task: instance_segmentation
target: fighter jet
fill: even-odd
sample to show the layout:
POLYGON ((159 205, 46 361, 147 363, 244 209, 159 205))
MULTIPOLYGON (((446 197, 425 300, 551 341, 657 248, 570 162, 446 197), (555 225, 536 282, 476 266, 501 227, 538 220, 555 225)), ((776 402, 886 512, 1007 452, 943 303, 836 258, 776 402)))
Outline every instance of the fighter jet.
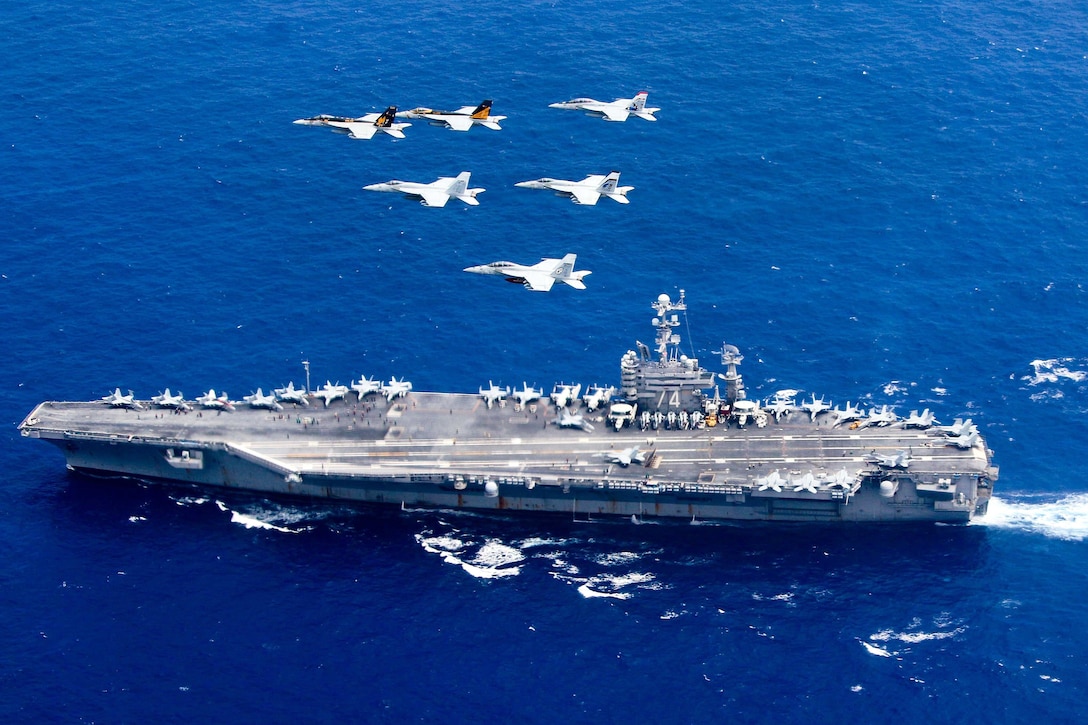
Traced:
POLYGON ((395 138, 401 139, 406 138, 402 130, 412 124, 408 123, 395 123, 393 119, 397 112, 396 106, 389 106, 384 112, 368 114, 357 118, 342 117, 323 114, 313 117, 294 121, 295 124, 328 126, 337 132, 346 134, 353 138, 367 140, 373 138, 379 131, 395 138))
POLYGON ((286 387, 278 388, 273 391, 280 402, 288 402, 308 406, 309 402, 307 394, 304 390, 296 389, 291 381, 286 387))
POLYGON ((756 479, 759 491, 764 491, 770 489, 776 492, 781 492, 783 486, 786 482, 780 475, 777 469, 764 477, 760 477, 756 479))
POLYGON ((502 388, 494 385, 493 381, 489 381, 489 388, 480 387, 479 393, 483 398, 489 410, 495 402, 502 402, 506 396, 510 396, 510 390, 509 386, 502 388))
POLYGON ((529 386, 524 381, 522 390, 515 390, 510 394, 517 402, 520 407, 523 407, 529 403, 539 399, 543 396, 543 390, 534 388, 529 386))
POLYGON ((892 469, 898 468, 907 469, 912 460, 912 455, 910 449, 903 449, 891 454, 879 454, 873 453, 867 459, 881 468, 892 469))
POLYGON ((968 433, 958 436, 947 435, 945 439, 945 445, 952 445, 964 450, 972 448, 980 439, 977 429, 973 428, 968 433))
POLYGON ((797 409, 796 396, 800 391, 793 389, 784 389, 776 392, 768 402, 766 407, 775 417, 776 422, 780 422, 782 415, 789 416, 793 411, 797 409))
POLYGON ((791 477, 789 482, 793 487, 794 492, 806 491, 814 494, 818 493, 818 488, 816 480, 811 471, 806 473, 798 478, 791 477))
POLYGON ((920 415, 916 410, 912 410, 909 416, 903 422, 904 427, 912 427, 925 429, 930 427, 936 423, 934 414, 926 407, 920 415))
POLYGON ((940 430, 947 435, 955 437, 969 434, 976 429, 970 417, 965 420, 957 417, 952 425, 940 426, 940 430))
POLYGON ((398 113, 396 116, 417 119, 426 119, 433 125, 444 126, 450 130, 461 131, 467 131, 474 125, 480 125, 493 130, 502 130, 498 123, 507 116, 490 115, 492 100, 485 100, 476 107, 468 106, 452 111, 444 111, 421 107, 398 113))
POLYGON ((181 410, 190 410, 191 408, 184 400, 183 393, 180 392, 176 395, 172 395, 170 389, 166 387, 165 391, 151 398, 152 404, 162 408, 169 408, 181 410))
POLYGON ((403 378, 398 381, 395 377, 391 377, 390 382, 382 384, 380 392, 385 396, 388 402, 391 402, 397 398, 407 395, 412 389, 412 383, 403 378))
POLYGON ((134 399, 134 394, 131 390, 128 395, 123 395, 118 387, 115 391, 109 395, 103 397, 101 400, 111 407, 125 408, 138 410, 142 410, 144 406, 134 399))
POLYGON ((589 412, 594 411, 604 403, 607 402, 616 391, 615 387, 609 386, 603 388, 598 385, 593 385, 587 392, 583 399, 589 412))
POLYGON ((859 421, 865 417, 864 411, 854 406, 848 401, 844 410, 840 410, 837 405, 831 412, 837 417, 832 427, 836 427, 846 422, 859 421))
POLYGON ((586 289, 583 278, 592 273, 588 270, 572 271, 576 261, 576 254, 566 254, 562 259, 544 258, 535 265, 523 265, 508 261, 498 261, 483 265, 467 267, 464 271, 477 274, 498 275, 505 277, 507 281, 521 284, 531 291, 549 291, 557 280, 577 289, 586 289))
POLYGON ((400 192, 411 198, 419 200, 422 205, 430 207, 444 207, 450 198, 455 198, 469 205, 479 205, 476 195, 486 190, 482 188, 469 188, 470 172, 461 172, 457 177, 441 177, 430 183, 411 182, 396 180, 364 186, 364 190, 384 192, 400 192))
POLYGON ((610 451, 599 454, 604 457, 611 463, 617 464, 623 467, 627 467, 633 462, 643 464, 646 459, 646 453, 640 450, 638 445, 619 451, 610 451))
POLYGON ((573 203, 581 205, 596 205, 600 198, 604 196, 622 204, 630 204, 626 195, 634 186, 617 186, 620 174, 618 171, 612 171, 607 175, 589 175, 579 182, 546 177, 535 180, 519 182, 514 185, 523 188, 553 190, 557 196, 569 197, 573 203))
POLYGON ((593 430, 594 426, 584 419, 583 414, 574 414, 564 408, 553 422, 561 428, 577 428, 589 432, 593 430))
POLYGON ((322 399, 324 403, 324 407, 328 407, 331 402, 337 399, 344 399, 349 389, 349 388, 338 383, 334 385, 328 379, 325 385, 313 393, 314 397, 322 399))
POLYGON ((210 389, 207 393, 195 399, 195 402, 205 408, 222 410, 233 411, 234 407, 226 392, 218 395, 214 389, 210 389))
POLYGON ((806 411, 810 413, 810 418, 813 423, 818 415, 830 409, 832 407, 823 398, 817 399, 814 393, 812 395, 812 399, 803 403, 801 407, 806 411))
POLYGON ((243 401, 247 403, 253 408, 257 408, 278 411, 284 410, 273 394, 264 395, 262 389, 259 387, 255 393, 243 397, 243 401))
POLYGON ((657 121, 653 114, 662 109, 658 108, 650 108, 645 106, 648 95, 647 91, 641 91, 632 99, 617 99, 611 102, 602 102, 589 98, 577 98, 563 102, 548 104, 552 108, 575 110, 583 110, 589 115, 603 117, 606 121, 619 122, 625 122, 630 114, 648 121, 657 121))
POLYGON ((875 408, 871 408, 867 417, 860 421, 862 427, 866 426, 870 426, 884 427, 896 422, 898 419, 894 412, 889 409, 887 405, 883 405, 879 412, 875 408))
POLYGON ((359 380, 352 382, 350 388, 356 392, 359 400, 368 394, 381 392, 382 386, 382 382, 362 375, 359 380))
POLYGON ((828 485, 829 488, 836 488, 844 490, 852 488, 853 484, 857 478, 852 476, 843 468, 830 477, 828 485))
POLYGON ((581 389, 581 384, 570 385, 566 384, 558 384, 553 387, 553 391, 550 397, 557 408, 565 408, 572 402, 578 399, 581 389))

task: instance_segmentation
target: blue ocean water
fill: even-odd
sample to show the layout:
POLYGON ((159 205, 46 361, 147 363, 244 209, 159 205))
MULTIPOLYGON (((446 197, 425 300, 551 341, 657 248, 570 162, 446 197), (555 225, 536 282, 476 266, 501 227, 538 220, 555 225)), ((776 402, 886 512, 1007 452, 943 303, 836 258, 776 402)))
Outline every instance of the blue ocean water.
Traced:
POLYGON ((0 6, 4 56, 0 121, 0 337, 6 349, 0 406, 10 421, 0 451, 9 496, 0 512, 0 714, 18 721, 290 720, 583 722, 688 721, 720 715, 746 721, 1082 721, 1088 639, 1086 432, 1088 217, 1088 10, 1072 2, 741 2, 723 6, 677 2, 263 2, 11 2, 0 6), (994 448, 1002 476, 988 517, 972 527, 881 528, 629 526, 311 505, 71 477, 53 448, 19 438, 15 426, 40 399, 91 399, 120 386, 147 397, 162 389, 227 390, 235 397, 301 377, 300 360, 310 359, 315 381, 405 374, 419 389, 473 391, 482 383, 615 382, 619 355, 650 332, 650 300, 684 288, 690 304, 684 344, 708 362, 724 340, 743 349, 746 384, 759 395, 787 386, 870 404, 933 408, 942 419, 971 415, 994 448), (392 105, 452 108, 492 98, 505 129, 454 133, 415 122, 404 140, 357 141, 290 121, 320 113, 359 115, 392 105), (563 288, 543 296, 460 271, 466 265, 571 252, 592 272, 585 293, 563 288), (469 169, 482 204, 432 209, 360 187, 392 178, 424 181, 469 169), (616 168, 632 202, 584 207, 512 184, 541 176, 576 178, 616 168), (575 96, 627 97, 646 89, 660 121, 611 124, 546 105, 575 96))

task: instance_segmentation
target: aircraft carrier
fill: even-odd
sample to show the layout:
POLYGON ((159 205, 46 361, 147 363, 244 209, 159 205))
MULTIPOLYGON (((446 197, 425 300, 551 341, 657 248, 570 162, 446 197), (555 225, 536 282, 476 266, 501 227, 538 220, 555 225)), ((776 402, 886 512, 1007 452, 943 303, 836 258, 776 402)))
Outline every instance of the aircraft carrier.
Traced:
POLYGON ((166 409, 117 395, 121 400, 40 403, 20 425, 22 436, 50 441, 62 451, 71 470, 88 474, 231 488, 255 492, 415 507, 557 513, 580 520, 614 518, 631 520, 849 522, 965 522, 985 512, 998 472, 986 443, 970 420, 940 427, 926 411, 903 419, 887 409, 830 408, 822 399, 797 402, 791 389, 764 401, 749 400, 738 368, 743 358, 736 346, 723 345, 720 352, 724 373, 713 373, 679 351, 678 314, 687 308, 682 289, 678 301, 661 294, 653 304, 656 350, 641 343, 621 357, 619 387, 597 388, 579 399, 579 386, 557 386, 552 397, 494 387, 477 395, 396 390, 350 393, 326 404, 311 396, 308 406, 282 401, 276 411, 238 402, 231 410, 204 409, 192 402, 166 409))

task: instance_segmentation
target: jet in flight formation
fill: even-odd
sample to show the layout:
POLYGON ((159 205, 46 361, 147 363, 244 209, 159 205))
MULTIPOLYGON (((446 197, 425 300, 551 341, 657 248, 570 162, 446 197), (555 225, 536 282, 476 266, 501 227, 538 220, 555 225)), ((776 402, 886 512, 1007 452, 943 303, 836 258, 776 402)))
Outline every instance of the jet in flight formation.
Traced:
POLYGON ((617 99, 611 102, 603 102, 588 98, 576 98, 568 101, 549 104, 551 108, 574 110, 581 110, 590 115, 601 117, 608 121, 617 122, 625 122, 629 116, 633 115, 648 121, 656 121, 655 113, 662 109, 645 106, 648 95, 647 91, 641 91, 633 99, 617 99))
POLYGON ((467 267, 463 271, 479 274, 504 276, 507 281, 521 284, 533 291, 549 291, 555 282, 559 281, 577 289, 585 289, 586 287, 582 279, 591 273, 589 270, 574 271, 576 255, 572 253, 565 255, 562 259, 546 258, 534 265, 522 265, 508 261, 498 261, 482 265, 467 267))
POLYGON ((454 131, 468 131, 476 124, 492 130, 502 130, 498 122, 505 120, 506 116, 491 115, 492 100, 488 99, 476 106, 466 106, 453 111, 444 111, 421 107, 397 113, 398 117, 427 120, 433 125, 443 126, 454 131))
POLYGON ((550 189, 558 196, 568 197, 577 205, 596 205, 602 195, 622 204, 629 204, 626 194, 635 187, 629 186, 618 186, 619 172, 613 171, 606 175, 589 175, 579 182, 545 177, 540 179, 515 183, 516 187, 536 189, 550 189))
POLYGON ((352 118, 322 114, 314 117, 296 120, 292 123, 303 125, 314 125, 331 127, 334 131, 346 134, 353 138, 368 140, 380 132, 399 139, 406 138, 402 130, 412 124, 408 123, 395 123, 394 119, 397 113, 396 106, 389 106, 384 112, 368 114, 358 118, 352 118))
POLYGON ((476 195, 486 190, 482 188, 469 188, 470 172, 461 172, 457 177, 441 177, 431 183, 421 183, 396 180, 364 186, 363 190, 383 192, 399 192, 411 198, 419 200, 422 205, 430 207, 444 207, 450 198, 454 198, 473 206, 479 205, 476 195))

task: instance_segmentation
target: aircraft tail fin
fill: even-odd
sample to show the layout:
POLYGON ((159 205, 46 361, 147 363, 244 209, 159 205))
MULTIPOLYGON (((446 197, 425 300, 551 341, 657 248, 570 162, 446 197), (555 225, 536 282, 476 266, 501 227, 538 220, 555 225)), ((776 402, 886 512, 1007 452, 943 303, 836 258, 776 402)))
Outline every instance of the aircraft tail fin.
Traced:
POLYGON ((587 289, 582 279, 591 272, 587 270, 579 271, 574 271, 574 267, 576 262, 576 254, 570 253, 564 256, 560 261, 560 263, 552 274, 553 277, 576 289, 587 289))
POLYGON ((605 178, 597 188, 597 192, 604 194, 612 194, 616 193, 620 173, 616 171, 611 171, 605 178))
POLYGON ((379 128, 387 128, 392 126, 397 110, 397 106, 390 106, 375 120, 374 125, 379 128))
POLYGON ((466 194, 470 177, 470 172, 461 172, 453 181, 450 186, 448 192, 452 196, 460 197, 466 194))
POLYGON ((472 112, 471 117, 475 120, 486 120, 489 116, 492 105, 492 100, 488 99, 481 102, 479 106, 472 112))
POLYGON ((576 254, 571 253, 565 255, 560 261, 560 263, 552 274, 553 277, 564 280, 572 274, 576 259, 576 254))
POLYGON ((632 100, 632 104, 630 110, 635 111, 641 111, 644 109, 648 96, 648 92, 644 91, 640 91, 632 100))

